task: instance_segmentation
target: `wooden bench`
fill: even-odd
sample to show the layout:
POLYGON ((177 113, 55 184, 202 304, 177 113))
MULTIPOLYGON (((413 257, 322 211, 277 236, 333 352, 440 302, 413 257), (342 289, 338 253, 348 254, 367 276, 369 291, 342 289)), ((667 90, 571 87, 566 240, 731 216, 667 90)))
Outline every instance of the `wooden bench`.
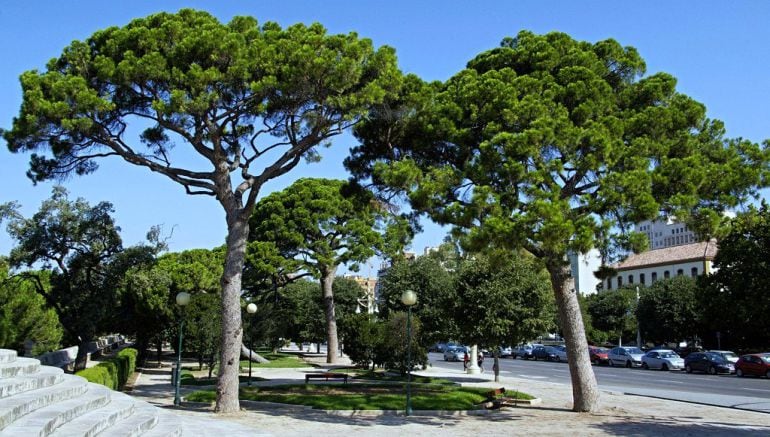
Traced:
POLYGON ((348 378, 348 374, 340 373, 325 372, 323 373, 309 373, 305 375, 305 381, 306 385, 311 379, 322 379, 326 381, 333 380, 340 380, 340 379, 344 380, 344 383, 347 383, 348 378))
POLYGON ((486 408, 494 409, 498 409, 505 406, 517 406, 516 398, 512 397, 500 396, 505 394, 505 388, 501 388, 496 389, 492 390, 487 393, 488 400, 485 403, 486 408))

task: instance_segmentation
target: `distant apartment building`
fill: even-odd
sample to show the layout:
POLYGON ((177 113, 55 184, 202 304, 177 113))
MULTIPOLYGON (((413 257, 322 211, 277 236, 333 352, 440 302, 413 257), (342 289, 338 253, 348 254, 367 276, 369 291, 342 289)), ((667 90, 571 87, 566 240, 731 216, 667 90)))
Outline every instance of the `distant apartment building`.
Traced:
POLYGON ((697 241, 696 235, 683 224, 677 222, 670 217, 668 220, 643 221, 635 225, 636 231, 641 232, 647 235, 649 243, 649 249, 653 250, 694 243, 697 241))

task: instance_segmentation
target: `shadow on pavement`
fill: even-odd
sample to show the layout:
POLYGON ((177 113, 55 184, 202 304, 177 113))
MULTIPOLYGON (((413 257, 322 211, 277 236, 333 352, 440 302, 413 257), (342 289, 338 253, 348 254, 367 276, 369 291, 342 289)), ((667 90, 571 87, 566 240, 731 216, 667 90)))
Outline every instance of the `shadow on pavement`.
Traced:
POLYGON ((646 417, 634 418, 624 417, 624 422, 615 422, 591 424, 590 427, 603 431, 610 435, 626 435, 655 437, 664 436, 680 436, 684 435, 711 436, 745 436, 770 435, 770 426, 760 426, 738 425, 734 423, 711 422, 702 418, 662 417, 646 417))

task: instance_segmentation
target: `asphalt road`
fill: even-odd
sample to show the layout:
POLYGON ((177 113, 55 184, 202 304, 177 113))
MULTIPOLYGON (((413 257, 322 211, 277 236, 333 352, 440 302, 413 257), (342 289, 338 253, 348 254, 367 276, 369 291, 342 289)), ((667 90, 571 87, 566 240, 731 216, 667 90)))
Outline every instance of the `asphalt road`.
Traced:
MULTIPOLYGON (((634 369, 604 366, 592 366, 601 389, 617 391, 632 394, 713 405, 730 407, 770 413, 770 379, 753 377, 740 378, 734 375, 721 375, 715 376, 697 373, 687 374, 683 371, 669 371, 634 369)), ((501 375, 559 383, 570 384, 568 364, 561 362, 551 362, 501 358, 501 375)), ((433 365, 442 368, 462 369, 462 362, 445 362, 441 353, 429 353, 429 359, 433 365)), ((490 373, 494 359, 487 357, 483 365, 485 374, 490 373)))

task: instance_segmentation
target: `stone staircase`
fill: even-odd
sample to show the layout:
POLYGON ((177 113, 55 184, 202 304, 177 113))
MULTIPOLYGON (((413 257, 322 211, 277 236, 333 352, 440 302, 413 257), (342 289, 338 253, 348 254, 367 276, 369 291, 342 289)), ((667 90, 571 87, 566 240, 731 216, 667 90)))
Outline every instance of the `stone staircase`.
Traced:
POLYGON ((182 427, 178 416, 155 407, 150 404, 97 384, 90 383, 78 376, 66 374, 59 368, 43 366, 35 359, 18 357, 14 350, 0 349, 0 436, 181 436, 182 427))

